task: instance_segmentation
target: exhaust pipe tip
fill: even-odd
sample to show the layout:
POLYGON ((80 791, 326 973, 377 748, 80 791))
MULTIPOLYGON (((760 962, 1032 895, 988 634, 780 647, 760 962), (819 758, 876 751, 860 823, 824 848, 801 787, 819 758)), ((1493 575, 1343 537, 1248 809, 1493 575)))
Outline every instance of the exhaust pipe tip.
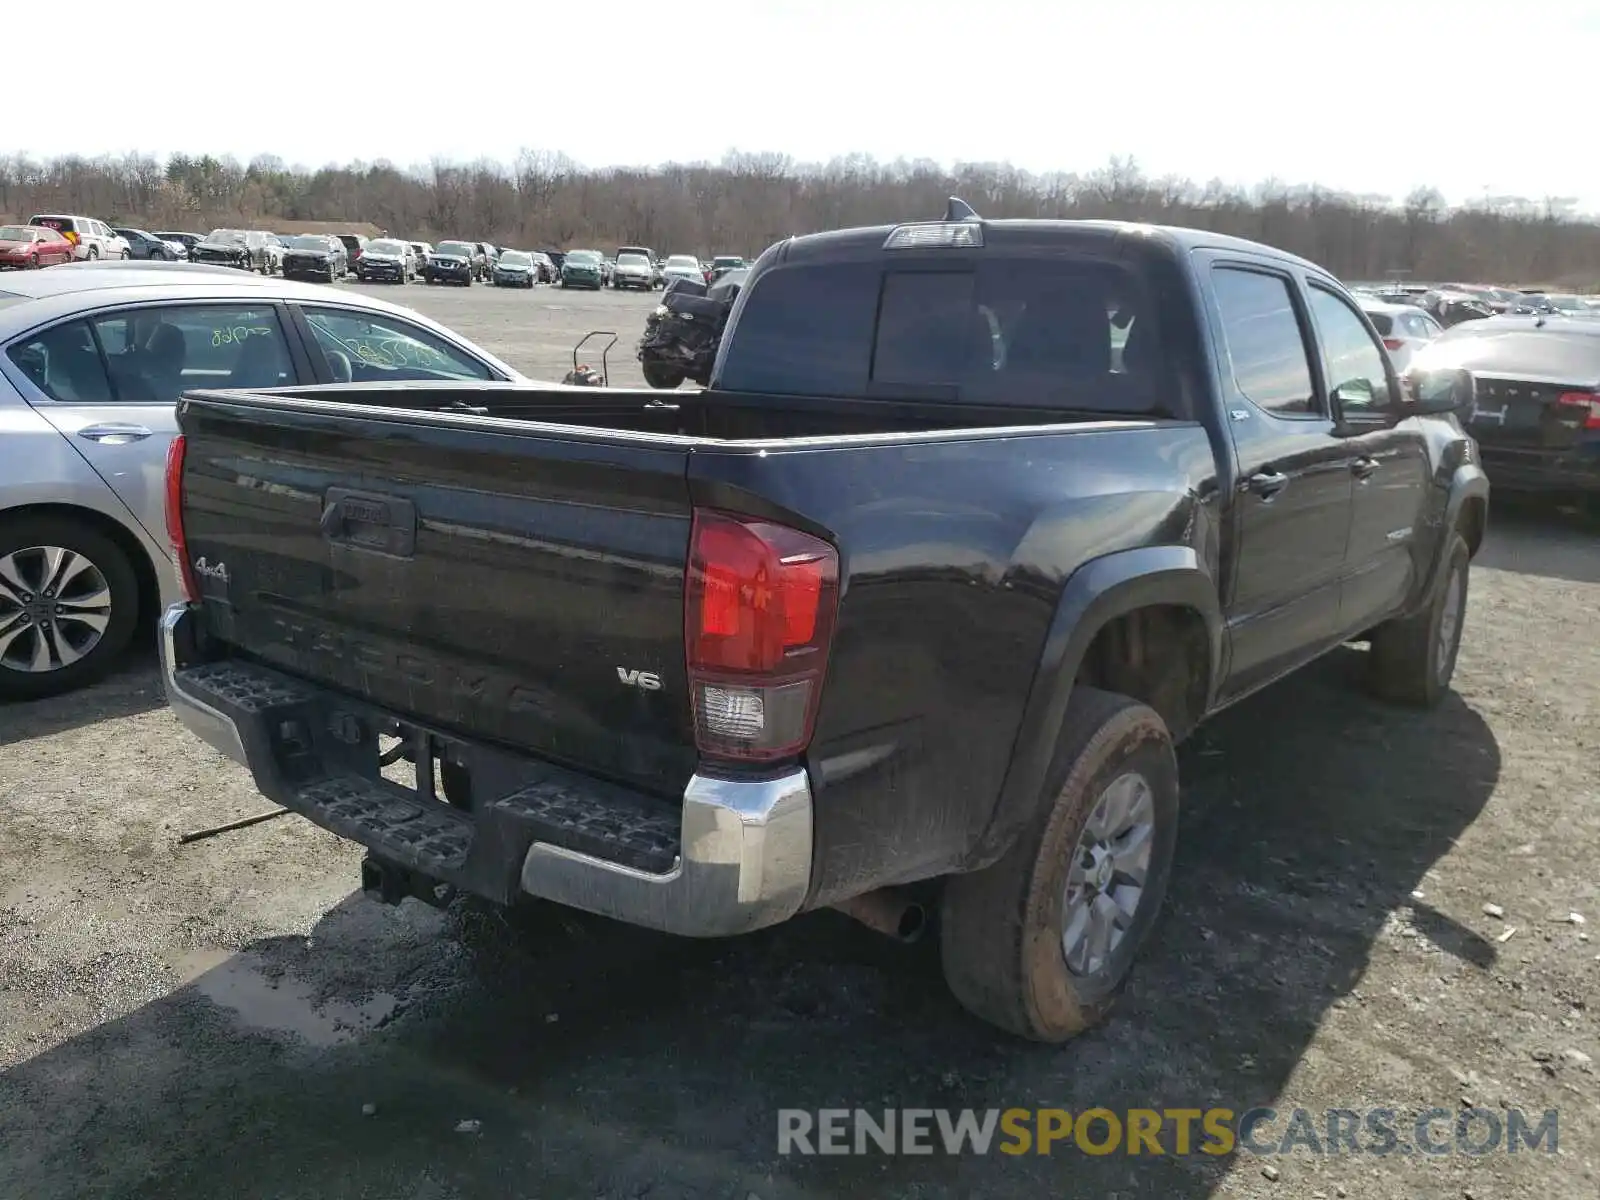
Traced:
POLYGON ((903 943, 914 943, 922 937, 928 925, 927 913, 923 904, 894 889, 881 889, 839 902, 832 907, 871 929, 903 943))
POLYGON ((896 928, 895 937, 905 943, 913 943, 920 940, 927 928, 927 912, 920 903, 910 903, 906 907, 896 928))

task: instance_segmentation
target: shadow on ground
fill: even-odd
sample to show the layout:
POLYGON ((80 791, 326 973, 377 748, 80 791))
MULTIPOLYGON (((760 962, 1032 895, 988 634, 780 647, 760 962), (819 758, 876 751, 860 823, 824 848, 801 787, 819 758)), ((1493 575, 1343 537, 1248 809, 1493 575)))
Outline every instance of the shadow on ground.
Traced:
POLYGON ((113 675, 97 685, 41 700, 22 702, 0 701, 0 747, 64 732, 116 718, 138 715, 164 706, 166 701, 154 650, 145 644, 131 649, 113 675))
POLYGON ((1487 539, 1475 562, 1475 566, 1578 583, 1600 583, 1600 519, 1543 499, 1512 494, 1494 496, 1487 539))
MULTIPOLYGON (((703 1197, 1112 1195, 1192 1200, 1213 1195, 1226 1164, 1210 1159, 1056 1156, 778 1158, 775 1113, 785 1107, 1248 1107, 1277 1100, 1328 1008, 1359 983, 1382 925, 1485 804, 1499 775, 1499 751, 1486 724, 1455 697, 1428 715, 1375 706, 1355 685, 1363 654, 1344 651, 1221 716, 1183 750, 1187 805, 1181 857, 1165 916, 1113 1021, 1067 1047, 1042 1047, 1005 1039, 966 1017, 945 994, 933 947, 892 944, 825 912, 735 943, 682 943, 540 906, 508 922, 478 907, 386 910, 353 895, 328 913, 312 937, 262 941, 153 1004, 38 1055, 0 1077, 8 1127, 0 1131, 0 1194, 46 1198, 383 1197, 703 1197)), ((1445 951, 1481 968, 1496 949, 1441 914, 1420 914, 1419 930, 1445 951)))

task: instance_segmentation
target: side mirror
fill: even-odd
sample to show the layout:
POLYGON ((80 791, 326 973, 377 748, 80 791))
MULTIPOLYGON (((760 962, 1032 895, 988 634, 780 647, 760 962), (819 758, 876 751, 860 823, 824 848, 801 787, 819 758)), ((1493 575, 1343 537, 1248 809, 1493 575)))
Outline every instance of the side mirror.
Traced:
POLYGON ((1469 414, 1475 406, 1475 381, 1470 371, 1459 369, 1444 369, 1421 372, 1408 376, 1405 382, 1406 400, 1404 411, 1409 414, 1435 414, 1456 413, 1463 416, 1469 414))

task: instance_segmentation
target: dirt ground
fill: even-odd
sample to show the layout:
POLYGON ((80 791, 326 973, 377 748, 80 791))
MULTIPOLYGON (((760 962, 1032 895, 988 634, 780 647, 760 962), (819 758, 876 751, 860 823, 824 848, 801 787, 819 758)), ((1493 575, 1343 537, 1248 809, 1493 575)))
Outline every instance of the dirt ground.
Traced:
MULTIPOLYGON (((148 651, 107 684, 0 713, 0 1198, 509 1200, 513 1198, 1085 1197, 1573 1198, 1600 1194, 1600 1030, 1600 770, 1599 536, 1559 513, 1498 508, 1474 575, 1455 696, 1426 716, 1375 704, 1357 686, 1363 652, 1349 649, 1219 717, 1181 751, 1186 805, 1179 863, 1165 915, 1115 1017, 1101 1029, 1059 1049, 1016 1043, 967 1018, 944 991, 933 946, 894 944, 827 912, 734 942, 684 943, 540 906, 505 918, 478 906, 382 908, 357 892, 359 851, 293 816, 183 847, 178 835, 265 809, 243 772, 186 735, 166 710, 148 651), (1559 1111, 1559 1152, 1371 1156, 1093 1157, 1062 1147, 1049 1157, 779 1157, 777 1109, 840 1107, 1208 1107, 1397 1108, 1402 1118, 1435 1106, 1559 1111)), ((541 379, 560 376, 573 336, 596 324, 636 337, 650 298, 411 288, 405 298, 541 379)), ((638 382, 628 353, 617 360, 616 382, 638 382)))
MULTIPOLYGON (((530 291, 479 285, 467 288, 413 284, 402 290, 392 285, 351 285, 352 289, 411 306, 471 339, 534 379, 557 381, 572 369, 574 343, 592 331, 612 331, 619 338, 609 353, 610 381, 615 386, 646 387, 635 351, 649 311, 659 303, 660 292, 570 290, 542 285, 530 291)), ((598 336, 583 350, 579 362, 601 369, 601 353, 610 337, 598 336)))

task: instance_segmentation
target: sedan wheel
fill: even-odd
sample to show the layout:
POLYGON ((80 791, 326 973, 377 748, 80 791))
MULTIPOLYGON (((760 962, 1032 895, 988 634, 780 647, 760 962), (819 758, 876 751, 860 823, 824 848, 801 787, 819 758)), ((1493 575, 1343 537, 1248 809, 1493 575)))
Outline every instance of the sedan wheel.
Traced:
POLYGON ((61 693, 90 683, 106 674, 130 639, 137 621, 138 589, 132 566, 117 544, 97 530, 66 518, 28 518, 0 529, 0 698, 30 699, 61 693))

